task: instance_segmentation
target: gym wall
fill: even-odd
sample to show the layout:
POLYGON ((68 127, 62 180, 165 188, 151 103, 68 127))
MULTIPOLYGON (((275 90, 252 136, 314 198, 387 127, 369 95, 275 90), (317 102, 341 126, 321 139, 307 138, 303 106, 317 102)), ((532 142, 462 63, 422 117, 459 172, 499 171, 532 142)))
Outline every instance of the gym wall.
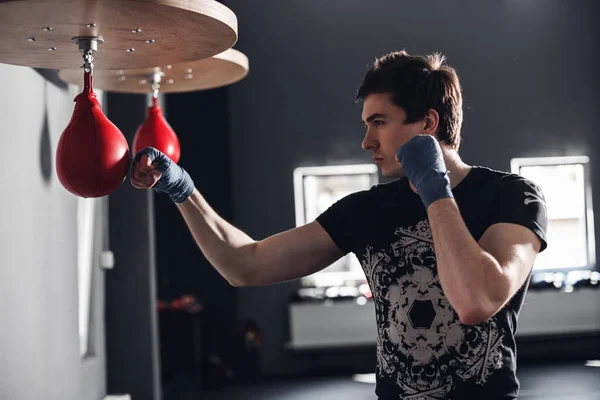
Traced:
MULTIPOLYGON (((109 245, 114 254, 115 267, 106 274, 106 343, 107 389, 109 394, 128 394, 134 399, 161 400, 160 365, 156 303, 156 240, 154 210, 154 192, 134 189, 127 178, 120 187, 108 197, 110 226, 109 233, 109 245)), ((131 149, 134 136, 138 127, 144 120, 149 101, 146 95, 112 93, 107 93, 106 115, 121 131, 126 138, 131 149)))
MULTIPOLYGON (((243 341, 241 326, 238 320, 238 291, 221 277, 201 253, 178 210, 169 197, 158 193, 154 196, 155 206, 158 297, 168 302, 182 295, 194 295, 204 308, 198 317, 203 337, 197 338, 202 344, 200 348, 191 348, 180 351, 173 351, 174 342, 178 340, 190 346, 189 332, 173 332, 178 327, 164 327, 162 334, 172 339, 163 343, 171 361, 165 360, 163 372, 188 369, 195 354, 205 360, 211 355, 218 357, 228 365, 235 363, 240 345, 243 341)), ((200 92, 166 95, 165 100, 166 118, 178 136, 181 144, 181 158, 179 164, 183 166, 194 180, 196 186, 219 215, 232 222, 233 199, 232 194, 230 137, 229 130, 230 122, 227 106, 227 87, 200 92)), ((196 365, 190 368, 202 369, 202 373, 209 373, 206 368, 196 365)))
POLYGON ((99 400, 106 394, 104 345, 104 275, 98 264, 99 252, 107 247, 107 201, 99 200, 96 204, 91 248, 93 252, 89 349, 91 353, 85 360, 81 358, 78 322, 78 253, 77 198, 65 190, 56 178, 55 152, 59 137, 69 121, 74 107, 73 99, 78 92, 54 84, 33 69, 0 64, 0 107, 2 163, 0 169, 0 253, 2 257, 0 266, 0 399, 15 400, 53 399, 60 400, 99 400))
MULTIPOLYGON (((259 12, 253 2, 230 0, 225 2, 239 17, 240 39, 236 47, 247 54, 251 62, 249 77, 229 89, 229 119, 231 127, 233 222, 256 240, 295 226, 292 170, 298 166, 331 165, 370 162, 369 154, 359 147, 364 130, 360 121, 361 107, 352 101, 367 66, 375 57, 392 50, 405 49, 411 53, 443 52, 461 76, 465 97, 465 119, 461 154, 467 163, 507 170, 512 157, 590 155, 593 171, 599 171, 600 142, 598 138, 600 78, 596 72, 600 54, 597 47, 599 6, 594 0, 566 2, 560 0, 483 2, 475 1, 447 2, 428 0, 417 2, 394 2, 379 0, 358 0, 344 3, 309 0, 301 2, 262 1, 259 12)), ((261 352, 263 372, 268 375, 300 373, 326 361, 322 356, 312 362, 285 349, 288 338, 288 299, 299 286, 298 282, 239 290, 238 318, 254 320, 266 335, 261 352)), ((600 200, 600 173, 592 177, 597 210, 600 200)), ((356 356, 336 353, 334 365, 357 361, 356 356)), ((375 361, 374 357, 365 361, 371 369, 375 361)))

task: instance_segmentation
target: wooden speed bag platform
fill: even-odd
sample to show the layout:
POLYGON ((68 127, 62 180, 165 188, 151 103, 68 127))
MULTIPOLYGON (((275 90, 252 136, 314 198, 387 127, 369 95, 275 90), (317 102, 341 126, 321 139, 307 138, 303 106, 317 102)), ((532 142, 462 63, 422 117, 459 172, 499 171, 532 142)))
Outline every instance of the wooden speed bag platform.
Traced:
POLYGON ((141 68, 188 62, 211 57, 232 47, 237 42, 237 18, 229 8, 214 0, 11 0, 0 2, 0 63, 19 65, 37 68, 58 69, 76 68, 81 65, 81 55, 71 39, 78 37, 95 37, 101 39, 95 63, 95 69, 114 69, 141 68))
MULTIPOLYGON (((127 93, 153 93, 152 85, 155 74, 159 74, 160 80, 160 93, 176 93, 206 90, 220 87, 235 83, 246 77, 249 71, 249 60, 245 54, 235 49, 229 49, 212 57, 178 65, 172 64, 138 69, 94 70, 94 87, 105 91, 127 93)), ((83 74, 81 69, 59 70, 59 77, 64 81, 71 84, 81 85, 83 74)))

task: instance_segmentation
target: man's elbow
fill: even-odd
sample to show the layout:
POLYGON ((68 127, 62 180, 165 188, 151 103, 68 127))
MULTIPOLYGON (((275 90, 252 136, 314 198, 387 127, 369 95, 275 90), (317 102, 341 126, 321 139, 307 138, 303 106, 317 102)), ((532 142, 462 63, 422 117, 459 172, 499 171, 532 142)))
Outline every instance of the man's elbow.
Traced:
POLYGON ((260 285, 257 274, 249 271, 243 273, 232 276, 226 278, 229 284, 234 287, 238 287, 255 286, 260 285))
POLYGON ((247 274, 241 274, 237 276, 227 277, 226 278, 229 284, 234 287, 240 287, 251 286, 255 284, 252 282, 251 275, 247 274))
POLYGON ((227 279, 227 283, 228 282, 230 286, 235 287, 242 287, 247 286, 243 281, 235 279, 229 278, 231 279, 227 279))
POLYGON ((472 310, 470 311, 459 314, 459 320, 461 324, 466 325, 473 326, 478 325, 486 321, 495 315, 487 313, 482 310, 472 310))
POLYGON ((505 285, 498 285, 497 290, 492 293, 481 294, 478 296, 473 297, 468 300, 468 304, 460 309, 456 309, 460 322, 465 325, 477 325, 485 322, 496 315, 504 306, 510 298, 509 284, 505 285))
POLYGON ((478 325, 485 322, 494 316, 499 311, 501 307, 496 304, 489 303, 486 305, 482 305, 471 307, 460 312, 458 312, 459 320, 462 324, 471 326, 478 325))

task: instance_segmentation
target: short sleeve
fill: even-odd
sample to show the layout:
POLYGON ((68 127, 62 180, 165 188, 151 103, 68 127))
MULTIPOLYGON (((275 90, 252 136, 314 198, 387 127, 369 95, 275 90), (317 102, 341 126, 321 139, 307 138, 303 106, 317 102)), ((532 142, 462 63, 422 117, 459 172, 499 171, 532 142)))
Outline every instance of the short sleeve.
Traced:
POLYGON ((364 198, 364 192, 358 192, 346 196, 333 204, 326 210, 316 218, 317 222, 324 228, 341 251, 345 254, 352 252, 353 244, 353 235, 356 219, 360 214, 360 208, 364 198))
POLYGON ((546 237, 547 227, 547 214, 546 201, 543 193, 541 189, 538 185, 531 181, 522 177, 517 177, 501 185, 494 195, 492 213, 492 224, 499 223, 511 223, 523 226, 534 232, 541 239, 541 247, 540 252, 546 249, 547 245, 546 237))

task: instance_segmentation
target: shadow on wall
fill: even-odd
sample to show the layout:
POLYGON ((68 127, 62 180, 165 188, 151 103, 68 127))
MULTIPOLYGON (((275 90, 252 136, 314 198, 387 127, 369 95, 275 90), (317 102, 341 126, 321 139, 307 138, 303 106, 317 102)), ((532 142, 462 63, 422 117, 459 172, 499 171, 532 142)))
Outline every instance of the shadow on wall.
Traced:
POLYGON ((44 114, 40 140, 39 153, 40 170, 42 177, 44 183, 48 186, 51 184, 53 168, 52 167, 53 162, 51 141, 48 117, 48 99, 47 92, 48 82, 44 82, 44 114))
POLYGON ((44 115, 40 138, 39 155, 39 162, 41 175, 44 183, 49 186, 52 180, 53 168, 53 151, 51 143, 48 115, 49 102, 52 100, 48 98, 48 85, 52 84, 65 91, 65 93, 68 89, 68 84, 60 79, 58 75, 58 71, 50 69, 34 68, 36 72, 45 78, 44 87, 44 115))
POLYGON ((46 81, 50 82, 60 88, 65 90, 68 89, 68 84, 61 80, 58 75, 58 71, 51 69, 34 68, 35 71, 46 79, 46 81))

